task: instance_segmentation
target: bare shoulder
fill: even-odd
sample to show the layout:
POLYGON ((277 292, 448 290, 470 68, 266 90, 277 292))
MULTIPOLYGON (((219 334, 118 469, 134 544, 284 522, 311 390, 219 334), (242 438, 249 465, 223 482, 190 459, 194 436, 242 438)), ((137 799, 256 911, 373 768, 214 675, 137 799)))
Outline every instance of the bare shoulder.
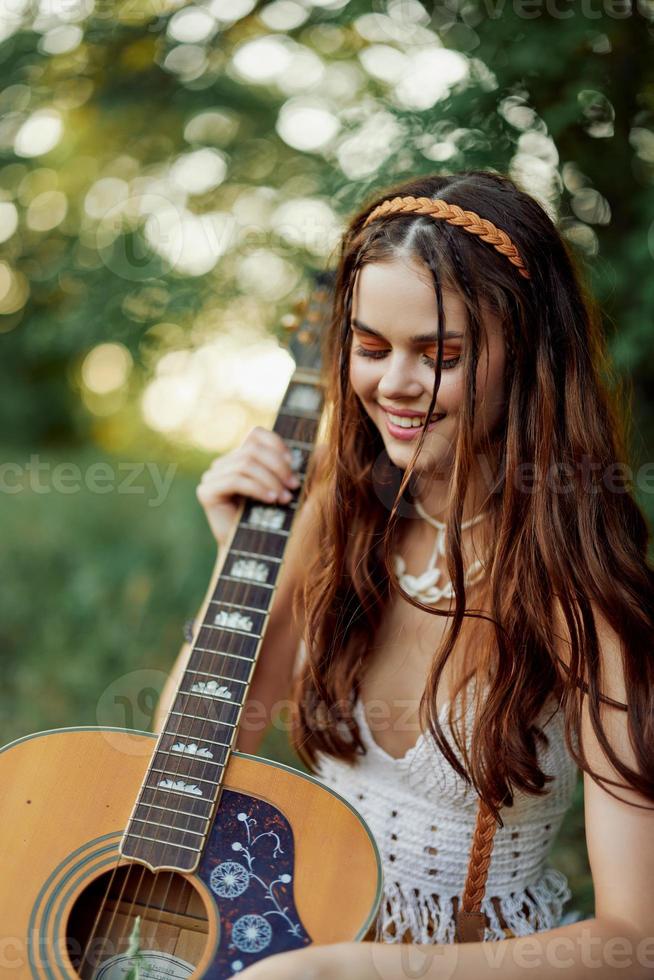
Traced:
MULTIPOLYGON (((629 696, 625 679, 621 638, 611 626, 596 604, 592 602, 591 607, 598 637, 599 657, 597 675, 597 686, 601 697, 592 694, 587 686, 581 693, 581 728, 579 733, 586 758, 595 772, 610 779, 621 779, 609 757, 591 720, 591 697, 595 698, 603 732, 612 750, 625 765, 636 770, 638 766, 629 730, 627 708, 629 696)), ((562 662, 558 666, 563 676, 570 665, 570 636, 560 604, 556 600, 554 635, 557 641, 557 654, 562 662)), ((584 684, 588 686, 589 676, 588 666, 584 665, 582 676, 584 684)), ((586 773, 585 785, 590 781, 586 773)))
MULTIPOLYGON (((605 617, 595 602, 590 603, 597 634, 600 654, 601 689, 603 695, 624 704, 626 703, 627 693, 624 674, 621 638, 605 617)), ((570 667, 571 645, 570 633, 558 596, 553 596, 553 635, 556 641, 556 653, 563 663, 558 664, 562 677, 568 676, 565 669, 570 667)), ((589 680, 584 672, 584 681, 589 680)))

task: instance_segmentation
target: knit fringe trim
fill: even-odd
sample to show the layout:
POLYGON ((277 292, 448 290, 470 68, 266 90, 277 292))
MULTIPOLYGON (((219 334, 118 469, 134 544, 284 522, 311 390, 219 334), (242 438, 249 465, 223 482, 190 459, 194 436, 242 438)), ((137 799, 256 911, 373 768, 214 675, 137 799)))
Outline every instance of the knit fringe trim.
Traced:
MULTIPOLYGON (((452 915, 451 899, 429 894, 416 895, 412 890, 409 895, 400 884, 391 881, 385 883, 381 909, 376 924, 376 941, 391 943, 400 942, 408 929, 412 942, 426 944, 446 944, 454 942, 456 925, 452 915)), ((521 891, 502 896, 499 901, 502 917, 515 936, 523 936, 554 928, 560 924, 564 905, 572 896, 566 876, 555 868, 546 868, 536 883, 521 891)), ((489 924, 485 930, 484 941, 504 940, 508 936, 502 927, 494 905, 486 896, 482 901, 481 908, 487 915, 489 924)))

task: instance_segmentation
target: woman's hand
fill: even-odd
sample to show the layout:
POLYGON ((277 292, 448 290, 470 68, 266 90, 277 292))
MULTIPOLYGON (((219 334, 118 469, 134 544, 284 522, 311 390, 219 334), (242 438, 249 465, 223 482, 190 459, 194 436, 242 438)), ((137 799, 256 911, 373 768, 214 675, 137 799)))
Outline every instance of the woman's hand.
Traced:
POLYGON ((239 447, 226 454, 215 459, 202 476, 196 491, 197 497, 204 510, 212 532, 219 545, 224 544, 228 538, 240 504, 239 497, 243 495, 257 499, 269 504, 276 501, 287 503, 291 498, 290 490, 298 489, 299 483, 291 468, 291 454, 280 435, 257 425, 253 428, 239 447))
POLYGON ((370 954, 370 943, 343 942, 329 945, 312 945, 304 948, 267 957, 235 975, 241 980, 379 980, 379 975, 374 971, 373 959, 370 954))

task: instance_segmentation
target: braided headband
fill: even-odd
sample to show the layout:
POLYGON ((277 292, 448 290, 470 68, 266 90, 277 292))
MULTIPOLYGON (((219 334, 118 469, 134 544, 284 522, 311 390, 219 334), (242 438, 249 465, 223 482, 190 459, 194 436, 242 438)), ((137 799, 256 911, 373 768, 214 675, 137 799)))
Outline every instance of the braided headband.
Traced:
POLYGON ((375 208, 365 220, 363 227, 380 217, 393 216, 400 213, 411 213, 427 215, 435 219, 442 219, 451 224, 459 226, 490 244, 499 252, 506 256, 524 278, 531 278, 515 246, 507 234, 488 220, 480 217, 474 212, 465 210, 454 204, 450 204, 444 200, 421 197, 406 196, 388 199, 375 208))

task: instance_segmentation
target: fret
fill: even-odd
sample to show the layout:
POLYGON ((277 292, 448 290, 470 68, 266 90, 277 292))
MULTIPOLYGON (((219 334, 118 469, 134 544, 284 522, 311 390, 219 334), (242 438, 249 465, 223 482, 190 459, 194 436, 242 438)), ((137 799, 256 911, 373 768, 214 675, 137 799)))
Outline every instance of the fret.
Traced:
POLYGON ((261 639, 262 634, 257 633, 253 630, 238 629, 235 627, 228 627, 220 625, 215 625, 212 623, 206 621, 202 624, 202 628, 206 628, 212 630, 223 629, 227 629, 236 635, 245 636, 254 636, 257 640, 261 639))
POLYGON ((273 427, 276 434, 290 442, 298 442, 306 445, 313 446, 315 440, 318 424, 316 420, 302 417, 279 414, 273 427))
POLYGON ((152 842, 161 845, 169 845, 186 850, 200 853, 203 849, 197 847, 184 845, 172 840, 162 840, 160 839, 133 833, 128 833, 126 840, 145 841, 152 842))
POLYGON ((157 749, 157 751, 169 755, 173 758, 188 757, 196 757, 208 761, 213 761, 224 766, 231 747, 230 743, 218 742, 214 740, 197 740, 184 737, 180 738, 169 733, 164 733, 171 738, 170 747, 157 749), (178 746, 185 746, 184 750, 174 748, 178 746))
POLYGON ((278 560, 283 557, 286 546, 287 536, 277 531, 270 531, 258 528, 244 527, 239 526, 232 540, 231 548, 240 552, 248 551, 254 554, 264 554, 268 558, 278 560))
POLYGON ((297 447, 300 447, 308 452, 312 451, 314 447, 314 442, 307 442, 295 439, 287 438, 285 440, 287 444, 297 447))
POLYGON ((209 630, 203 623, 197 634, 195 646, 201 649, 208 649, 217 653, 232 654, 249 659, 254 658, 260 640, 260 636, 245 634, 220 627, 209 630))
POLYGON ((187 775, 196 782, 204 782, 211 786, 217 787, 220 784, 214 780, 207 779, 202 777, 198 777, 191 774, 181 774, 177 772, 171 772, 164 769, 159 769, 155 767, 151 766, 149 771, 153 773, 158 773, 168 778, 175 780, 179 779, 181 775, 187 775))
POLYGON ((252 664, 252 657, 246 657, 233 653, 229 653, 225 651, 197 646, 194 649, 204 653, 209 653, 216 654, 247 662, 252 664))
MULTIPOLYGON (((177 715, 182 717, 200 721, 206 724, 210 719, 203 715, 203 716, 173 710, 169 713, 172 715, 177 715)), ((232 728, 237 726, 228 722, 220 722, 220 723, 232 728)))
MULTIPOLYGON (((234 702, 230 700, 227 694, 220 694, 222 690, 229 692, 229 688, 225 685, 205 686, 201 689, 196 689, 198 684, 205 684, 205 682, 195 682, 190 691, 184 688, 180 688, 178 693, 188 695, 191 697, 213 702, 217 702, 234 705, 234 702)), ((212 682, 207 683, 212 684, 212 682)))
POLYGON ((211 781, 219 782, 225 767, 223 763, 216 760, 210 760, 200 757, 177 753, 171 754, 157 751, 151 763, 152 771, 163 771, 170 776, 174 770, 176 778, 205 781, 207 777, 211 776, 211 781), (163 770, 158 767, 164 766, 163 770))
POLYGON ((178 693, 201 698, 211 701, 218 701, 228 704, 236 705, 240 704, 246 692, 247 682, 235 681, 230 681, 226 683, 208 675, 211 679, 207 680, 195 679, 186 674, 198 674, 194 671, 184 673, 178 693), (243 689, 236 689, 237 682, 243 689))
MULTIPOLYGON (((230 555, 234 554, 247 556, 249 558, 259 558, 261 553, 237 549, 232 547, 230 549, 230 555)), ((272 561, 280 564, 282 559, 266 554, 266 561, 272 561)))
POLYGON ((293 411, 304 414, 311 413, 319 413, 324 401, 324 395, 318 379, 318 383, 307 384, 302 381, 292 378, 284 397, 282 407, 282 411, 293 411))
POLYGON ((272 586, 276 580, 279 569, 279 559, 273 559, 266 555, 257 554, 253 557, 243 557, 233 552, 231 547, 224 564, 225 571, 224 573, 227 577, 258 585, 266 584, 272 586))
MULTIPOLYGON (((314 367, 306 365, 300 366, 299 356, 296 360, 298 365, 292 376, 291 383, 306 384, 310 386, 320 385, 320 371, 314 367)), ((302 347, 298 354, 304 349, 302 347)))
POLYGON ((211 599, 209 602, 218 605, 222 605, 230 607, 234 609, 245 610, 251 613, 261 614, 261 610, 246 605, 229 602, 222 600, 211 599))
MULTIPOLYGON (((186 819, 200 822, 194 826, 204 825, 202 830, 192 832, 205 835, 211 822, 209 818, 194 815, 169 807, 165 807, 155 804, 143 804, 139 803, 135 809, 135 816, 131 819, 147 822, 150 820, 137 815, 141 808, 146 809, 149 811, 153 809, 163 811, 169 819, 175 819, 175 815, 183 815, 186 819)), ((180 828, 190 831, 190 827, 180 828)))
POLYGON ((210 724, 227 725, 234 728, 241 708, 240 704, 214 698, 208 699, 197 693, 184 693, 178 691, 173 703, 172 715, 179 713, 191 717, 198 717, 210 724))
POLYGON ((163 823, 158 821, 146 820, 142 818, 134 817, 131 822, 134 823, 142 823, 156 827, 158 827, 180 831, 186 834, 191 834, 195 836, 203 837, 206 835, 201 832, 191 830, 187 828, 181 828, 171 824, 163 823))
POLYGON ((251 584, 247 585, 242 582, 228 581, 220 575, 212 601, 220 603, 230 603, 241 607, 254 608, 260 612, 268 612, 271 596, 270 591, 251 584))
MULTIPOLYGON (((219 759, 197 754, 191 755, 181 752, 176 752, 163 749, 156 750, 155 756, 161 754, 180 761, 194 761, 196 760, 204 765, 216 765, 225 769, 224 762, 229 753, 225 753, 224 760, 219 759)), ((225 746, 228 748, 231 746, 225 746)))
MULTIPOLYGON (((273 534, 287 538, 291 531, 280 529, 271 529, 266 529, 266 533, 273 534)), ((240 522, 247 529, 253 529, 261 530, 255 525, 251 525, 246 522, 240 522)), ((244 529, 242 526, 240 530, 244 529)))
MULTIPOLYGON (((178 799, 196 800, 203 803, 209 807, 209 812, 205 815, 210 816, 216 797, 216 793, 206 787, 202 788, 197 785, 198 780, 191 781, 192 777, 188 777, 188 781, 181 777, 176 777, 175 774, 168 773, 164 775, 150 768, 146 777, 146 785, 148 789, 153 790, 160 794, 172 794, 178 799)), ((208 782, 214 790, 218 790, 220 784, 208 782)))
POLYGON ((230 632, 235 632, 252 635, 259 638, 263 635, 267 614, 257 610, 250 610, 245 607, 235 607, 230 604, 219 603, 220 607, 218 610, 209 608, 202 625, 211 627, 211 629, 222 628, 230 632))
POLYGON ((292 408, 287 410, 282 406, 278 413, 278 416, 287 416, 297 418, 303 418, 312 420, 318 422, 320 419, 321 413, 315 412, 308 410, 296 409, 292 408))
POLYGON ((275 503, 266 504, 253 500, 248 500, 245 506, 239 523, 266 533, 279 533, 290 530, 294 515, 292 509, 286 505, 275 503))
POLYGON ((248 683, 248 679, 242 679, 231 677, 225 677, 219 674, 193 669, 187 669, 186 674, 200 675, 211 680, 222 681, 229 681, 230 684, 238 684, 244 687, 246 687, 248 683))
POLYGON ((148 785, 146 781, 142 789, 137 805, 150 807, 160 805, 162 809, 173 812, 186 813, 190 816, 208 820, 211 816, 214 804, 208 799, 178 794, 173 802, 178 805, 184 805, 185 809, 178 809, 171 804, 168 798, 171 791, 148 785), (158 805, 155 801, 162 797, 165 799, 158 805))
MULTIPOLYGON (((245 584, 242 578, 238 577, 231 576, 227 574, 221 574, 220 579, 224 581, 231 582, 237 582, 243 584, 245 584)), ((275 583, 268 583, 257 581, 257 587, 266 589, 272 591, 275 587, 275 583)))
POLYGON ((226 725, 222 726, 213 722, 209 722, 205 716, 199 717, 195 715, 190 715, 185 712, 176 712, 173 718, 169 720, 169 725, 175 725, 178 729, 175 736, 176 741, 208 742, 210 739, 222 742, 231 747, 236 726, 226 725))
POLYGON ((212 651, 193 649, 188 662, 187 671, 204 673, 228 680, 234 680, 239 682, 248 683, 255 660, 250 661, 231 655, 222 654, 212 651))

